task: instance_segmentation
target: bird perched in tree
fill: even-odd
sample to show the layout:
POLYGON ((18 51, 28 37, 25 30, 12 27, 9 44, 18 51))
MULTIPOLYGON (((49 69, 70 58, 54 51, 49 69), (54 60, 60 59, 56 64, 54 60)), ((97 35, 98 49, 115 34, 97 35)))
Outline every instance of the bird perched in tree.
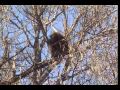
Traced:
POLYGON ((64 70, 63 69, 64 73, 62 77, 63 79, 65 77, 67 72, 69 68, 68 68, 71 63, 69 55, 69 46, 68 42, 65 37, 61 34, 53 27, 52 26, 53 30, 53 34, 51 35, 49 40, 48 41, 48 45, 51 53, 51 57, 54 58, 55 61, 57 61, 57 64, 61 62, 62 61, 62 57, 65 57, 63 56, 68 55, 68 57, 65 63, 64 70))
POLYGON ((48 41, 48 46, 50 47, 51 55, 54 59, 55 58, 60 59, 58 58, 63 57, 68 54, 69 54, 69 49, 68 42, 63 35, 58 32, 54 27, 52 27, 53 29, 53 34, 51 35, 49 40, 48 41))

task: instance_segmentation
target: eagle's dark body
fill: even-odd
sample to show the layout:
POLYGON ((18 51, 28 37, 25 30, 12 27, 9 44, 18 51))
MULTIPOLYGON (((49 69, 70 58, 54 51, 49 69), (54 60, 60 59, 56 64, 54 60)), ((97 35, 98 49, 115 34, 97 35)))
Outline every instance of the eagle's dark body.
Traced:
POLYGON ((50 48, 52 58, 53 57, 54 58, 58 58, 63 57, 68 54, 69 54, 69 51, 68 42, 65 38, 64 36, 59 33, 56 32, 51 35, 49 41, 48 39, 48 44, 50 48))

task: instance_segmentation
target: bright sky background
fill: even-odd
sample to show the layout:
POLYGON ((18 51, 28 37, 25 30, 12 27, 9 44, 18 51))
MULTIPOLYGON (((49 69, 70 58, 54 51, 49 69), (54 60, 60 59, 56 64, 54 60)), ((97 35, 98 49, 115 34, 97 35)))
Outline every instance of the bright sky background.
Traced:
MULTIPOLYGON (((30 21, 28 21, 23 12, 22 13, 22 14, 18 11, 16 7, 20 7, 16 5, 13 5, 12 7, 12 11, 17 15, 22 22, 24 22, 25 25, 27 25, 27 29, 31 32, 32 32, 32 34, 34 37, 34 33, 33 28, 30 21)), ((15 35, 18 36, 17 38, 19 38, 19 42, 22 42, 26 40, 26 37, 24 33, 22 35, 21 32, 22 31, 18 31, 18 29, 15 29, 17 28, 11 26, 11 27, 6 28, 5 30, 9 30, 9 32, 17 31, 16 33, 13 33, 9 34, 9 37, 14 40, 15 35), (20 34, 20 35, 16 35, 18 32, 19 32, 20 34)), ((58 29, 59 32, 63 34, 64 34, 63 22, 62 19, 63 21, 63 15, 59 15, 59 16, 55 21, 53 24, 56 29, 58 29)), ((69 28, 72 24, 74 20, 73 16, 74 17, 76 17, 77 14, 75 14, 74 7, 75 6, 71 6, 66 13, 68 14, 68 26, 69 28)), ((43 52, 42 55, 42 60, 46 59, 46 56, 48 56, 48 54, 50 59, 50 55, 48 49, 47 45, 45 45, 44 49, 41 51, 43 52)), ((55 73, 54 74, 55 77, 58 73, 56 73, 60 71, 58 70, 62 71, 63 65, 64 64, 59 64, 61 65, 57 65, 59 66, 55 68, 57 69, 55 69, 51 72, 57 72, 55 73)), ((111 17, 109 17, 107 21, 106 19, 106 22, 101 24, 103 25, 101 26, 105 26, 105 23, 110 23, 109 24, 111 23, 111 17)), ((50 27, 46 28, 48 29, 48 34, 47 32, 48 38, 52 33, 51 29, 50 27)), ((81 28, 80 30, 81 26, 79 23, 77 28, 76 26, 75 32, 76 31, 81 30, 81 28)), ((33 37, 32 38, 30 34, 29 37, 31 40, 33 45, 34 41, 33 37)), ((25 46, 24 42, 23 44, 19 45, 20 49, 21 48, 25 46)), ((26 49, 30 52, 32 51, 33 53, 33 49, 30 48, 26 49)), ((99 51, 98 53, 101 53, 101 48, 98 47, 100 46, 95 47, 100 50, 99 51)), ((12 19, 18 24, 17 20, 11 16, 12 19)), ((0 50, 0 59, 2 55, 3 54, 2 50, 0 50)), ((24 65, 28 65, 28 63, 26 64, 26 62, 22 62, 23 66, 24 65)), ((86 60, 82 62, 83 64, 83 65, 87 63, 86 60)), ((10 52, 14 53, 16 51, 15 49, 10 52)), ((74 37, 74 42, 78 40, 78 38, 75 39, 74 37)), ((113 16, 118 14, 117 13, 117 12, 113 14, 113 16)), ((91 51, 86 52, 89 54, 90 54, 91 54, 91 51)), ((89 56, 88 54, 88 57, 85 58, 88 60, 89 60, 89 56)), ((18 68, 17 70, 18 74, 20 73, 18 68)), ((90 37, 89 33, 87 36, 88 37, 90 37)), ((3 33, 6 34, 6 32, 3 33)), ((13 55, 12 53, 11 57, 13 55)), ((99 27, 98 30, 99 32, 99 27)), ((12 46, 15 47, 17 46, 12 46)), ((20 10, 22 11, 22 9, 20 10)), ((14 42, 16 42, 15 40, 14 42)), ((114 51, 114 48, 113 49, 114 51)), ((112 50, 111 51, 112 53, 112 50)))

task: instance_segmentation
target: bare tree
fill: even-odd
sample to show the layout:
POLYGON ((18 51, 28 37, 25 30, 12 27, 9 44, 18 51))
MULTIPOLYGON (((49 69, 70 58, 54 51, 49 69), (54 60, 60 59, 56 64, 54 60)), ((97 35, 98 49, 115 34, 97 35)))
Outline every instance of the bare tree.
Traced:
POLYGON ((118 60, 117 56, 118 52, 118 7, 117 5, 57 5, 0 5, 0 84, 3 85, 62 85, 113 85, 118 84, 118 60), (61 62, 56 61, 51 56, 50 50, 48 46, 48 41, 53 31, 51 25, 53 25, 58 31, 60 33, 65 37, 69 44, 69 55, 60 58, 61 62))

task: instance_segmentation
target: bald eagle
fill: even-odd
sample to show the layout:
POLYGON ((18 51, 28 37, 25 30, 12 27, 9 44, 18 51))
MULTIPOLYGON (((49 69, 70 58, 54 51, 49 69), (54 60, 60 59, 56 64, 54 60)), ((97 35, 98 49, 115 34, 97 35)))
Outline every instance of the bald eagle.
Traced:
POLYGON ((54 31, 50 37, 50 39, 48 41, 48 46, 49 46, 52 58, 55 58, 60 59, 58 58, 63 57, 68 54, 69 54, 69 49, 68 42, 63 35, 58 32, 54 27, 53 30, 54 31))

